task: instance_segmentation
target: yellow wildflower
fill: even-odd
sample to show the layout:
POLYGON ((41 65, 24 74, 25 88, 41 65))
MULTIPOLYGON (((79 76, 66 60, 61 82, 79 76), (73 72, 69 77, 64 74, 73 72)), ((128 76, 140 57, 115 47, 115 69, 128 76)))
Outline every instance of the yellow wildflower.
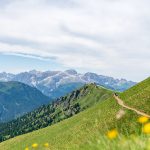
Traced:
POLYGON ((118 135, 118 131, 115 129, 112 130, 107 133, 107 136, 109 139, 113 139, 117 137, 118 135))
POLYGON ((150 123, 148 123, 144 125, 143 130, 142 128, 143 133, 148 134, 150 134, 150 123))
POLYGON ((29 150, 28 146, 27 148, 26 146, 25 150, 29 150))
POLYGON ((37 148, 38 146, 37 142, 36 144, 35 142, 33 145, 32 143, 32 148, 37 148))
POLYGON ((138 122, 142 124, 146 123, 147 121, 148 123, 149 118, 144 116, 142 116, 138 118, 138 122))
POLYGON ((46 143, 45 142, 44 147, 48 148, 49 147, 49 143, 46 143))

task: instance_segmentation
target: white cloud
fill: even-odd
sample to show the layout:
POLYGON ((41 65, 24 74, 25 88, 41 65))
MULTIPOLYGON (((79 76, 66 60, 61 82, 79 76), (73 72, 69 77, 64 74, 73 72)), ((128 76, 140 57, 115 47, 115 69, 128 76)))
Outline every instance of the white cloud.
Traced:
POLYGON ((21 0, 7 1, 2 0, 0 8, 0 53, 8 53, 27 56, 25 57, 35 57, 39 59, 50 59, 55 58, 57 62, 66 67, 75 68, 82 70, 92 71, 117 77, 123 77, 134 80, 141 80, 150 74, 150 62, 149 58, 150 54, 149 48, 150 48, 149 40, 150 36, 150 23, 149 19, 150 15, 149 2, 148 0, 134 0, 130 1, 116 0, 59 0, 55 1, 49 0, 21 0))

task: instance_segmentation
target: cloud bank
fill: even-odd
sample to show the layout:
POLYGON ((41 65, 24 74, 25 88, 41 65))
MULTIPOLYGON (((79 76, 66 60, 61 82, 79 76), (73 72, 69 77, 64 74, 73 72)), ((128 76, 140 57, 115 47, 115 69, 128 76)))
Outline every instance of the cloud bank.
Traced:
POLYGON ((26 57, 33 57, 39 59, 53 59, 62 66, 70 68, 73 68, 85 71, 93 71, 101 74, 105 74, 117 77, 124 77, 128 79, 132 79, 137 81, 141 80, 150 75, 150 41, 149 43, 150 35, 150 11, 149 7, 150 3, 148 0, 125 0, 58 0, 54 1, 52 0, 0 0, 0 53, 18 55, 26 57))

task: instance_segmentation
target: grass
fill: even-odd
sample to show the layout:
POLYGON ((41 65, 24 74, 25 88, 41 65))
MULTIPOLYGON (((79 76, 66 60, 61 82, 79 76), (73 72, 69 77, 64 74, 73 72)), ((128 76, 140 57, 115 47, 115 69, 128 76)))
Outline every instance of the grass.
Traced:
POLYGON ((127 104, 130 106, 131 106, 139 110, 143 111, 148 114, 150 114, 150 78, 147 79, 142 82, 138 84, 132 88, 126 91, 122 94, 121 93, 121 97, 125 102, 127 104))
POLYGON ((96 104, 101 101, 105 100, 111 96, 113 92, 104 88, 96 86, 95 84, 88 84, 77 90, 76 90, 62 98, 58 101, 58 100, 53 104, 45 105, 25 115, 24 116, 5 124, 0 125, 0 139, 7 140, 15 136, 21 135, 48 126, 57 123, 74 115, 96 104), (51 121, 53 122, 48 122, 48 118, 52 118, 51 121), (53 106, 53 111, 52 109, 53 106))
MULTIPOLYGON (((94 150, 98 149, 103 150, 150 150, 150 135, 144 135, 141 130, 142 126, 141 124, 137 122, 139 116, 135 113, 129 110, 124 110, 125 114, 120 120, 116 119, 116 115, 119 111, 124 109, 118 105, 113 97, 103 101, 73 117, 63 121, 57 124, 34 132, 20 136, 4 142, 0 144, 0 149, 5 150, 23 150, 28 146, 30 150, 32 144, 36 143, 40 144, 38 149, 41 150, 75 150, 79 149, 84 150, 94 150), (113 140, 108 139, 105 135, 110 129, 117 129, 120 136, 113 140), (50 144, 49 148, 45 148, 41 145, 48 142, 50 144)), ((140 108, 141 111, 149 113, 148 106, 149 102, 148 101, 150 94, 150 92, 146 92, 146 97, 143 101, 143 94, 150 85, 150 78, 136 86, 119 95, 128 105, 136 108, 140 108), (138 97, 138 99, 132 99, 137 102, 133 102, 130 97, 138 97)))
MULTIPOLYGON (((79 103, 82 110, 83 109, 84 109, 92 106, 107 99, 113 95, 113 91, 111 90, 109 90, 99 86, 100 87, 93 85, 95 84, 90 84, 88 85, 87 86, 87 93, 88 93, 87 95, 80 98, 73 102, 73 104, 75 103, 79 103)), ((82 94, 82 90, 84 93, 84 89, 81 88, 81 96, 82 94)))

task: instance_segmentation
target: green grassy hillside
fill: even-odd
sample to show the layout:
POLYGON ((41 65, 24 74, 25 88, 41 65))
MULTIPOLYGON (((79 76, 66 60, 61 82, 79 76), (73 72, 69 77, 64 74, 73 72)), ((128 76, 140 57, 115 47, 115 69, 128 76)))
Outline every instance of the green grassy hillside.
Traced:
POLYGON ((112 95, 112 91, 106 89, 101 87, 99 87, 94 84, 88 84, 90 85, 86 85, 79 89, 74 91, 71 93, 65 96, 60 98, 53 102, 48 105, 44 105, 37 109, 23 116, 11 121, 11 122, 0 124, 0 142, 16 136, 20 135, 36 130, 43 128, 56 123, 73 116, 78 113, 92 106, 98 102, 102 101, 106 99, 112 95))
MULTIPOLYGON (((137 114, 129 110, 124 109, 120 106, 118 104, 113 97, 101 102, 96 105, 73 117, 57 124, 34 132, 14 138, 10 140, 4 142, 0 144, 0 149, 7 150, 20 150, 25 149, 25 146, 32 150, 31 146, 34 142, 39 144, 39 150, 49 149, 58 150, 74 150, 78 149, 85 150, 89 149, 90 150, 97 150, 95 149, 106 150, 150 150, 149 140, 149 136, 142 133, 141 131, 142 125, 137 121, 139 117, 137 114), (119 136, 117 139, 111 140, 106 137, 106 133, 113 129, 118 129, 119 136), (121 109, 125 114, 119 119, 116 118, 116 116, 121 109), (49 142, 49 148, 44 148, 42 144, 49 142)), ((149 102, 150 92, 147 92, 148 87, 150 87, 150 78, 136 86, 121 94, 120 93, 120 97, 124 100, 125 104, 132 105, 132 107, 138 108, 142 111, 148 113, 148 108, 149 102), (138 95, 138 99, 136 99, 136 103, 134 103, 135 99, 131 100, 138 95), (146 90, 146 95, 143 100, 143 95, 146 90)))
POLYGON ((130 89, 124 92, 121 96, 122 99, 124 99, 125 103, 128 104, 128 105, 138 109, 139 110, 140 110, 146 113, 150 114, 150 78, 147 79, 130 89))

